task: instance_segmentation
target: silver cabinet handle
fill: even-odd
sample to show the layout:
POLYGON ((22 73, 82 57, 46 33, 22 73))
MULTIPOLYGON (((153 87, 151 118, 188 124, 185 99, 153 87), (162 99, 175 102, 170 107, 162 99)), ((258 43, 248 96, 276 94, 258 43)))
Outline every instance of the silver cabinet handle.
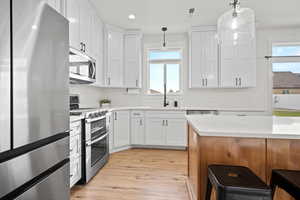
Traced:
POLYGON ((80 42, 80 51, 83 51, 83 44, 84 43, 80 42))
POLYGON ((238 85, 238 78, 235 78, 235 83, 237 87, 238 85))
POLYGON ((136 80, 136 87, 138 87, 138 80, 136 80))
POLYGON ((108 85, 110 85, 111 81, 110 77, 108 77, 108 85))
POLYGON ((165 120, 163 120, 162 126, 166 125, 165 124, 165 120))
POLYGON ((142 119, 140 119, 140 126, 144 125, 143 124, 142 119))
POLYGON ((204 86, 204 79, 202 77, 202 86, 204 86))
POLYGON ((114 115, 114 119, 117 120, 117 113, 115 111, 114 115))
POLYGON ((206 84, 205 84, 207 87, 208 82, 207 78, 204 80, 206 80, 206 84))
POLYGON ((243 79, 239 78, 239 86, 241 86, 242 80, 243 79))
POLYGON ((166 126, 168 126, 168 120, 166 120, 166 126))

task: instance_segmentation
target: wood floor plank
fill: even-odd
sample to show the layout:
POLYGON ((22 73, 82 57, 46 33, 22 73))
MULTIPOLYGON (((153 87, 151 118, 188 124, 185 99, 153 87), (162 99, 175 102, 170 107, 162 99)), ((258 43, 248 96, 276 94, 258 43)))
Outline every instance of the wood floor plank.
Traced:
POLYGON ((185 181, 187 174, 187 151, 165 150, 137 149, 132 149, 112 154, 109 162, 86 186, 76 186, 71 189, 71 200, 187 200, 189 199, 185 183, 185 181))

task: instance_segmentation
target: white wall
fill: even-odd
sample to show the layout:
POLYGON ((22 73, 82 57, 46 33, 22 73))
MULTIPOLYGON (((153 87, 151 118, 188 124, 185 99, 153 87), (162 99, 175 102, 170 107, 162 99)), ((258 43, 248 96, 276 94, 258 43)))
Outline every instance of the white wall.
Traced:
POLYGON ((78 94, 80 97, 80 107, 84 108, 91 107, 99 107, 99 99, 100 101, 103 97, 103 91, 99 88, 93 86, 83 85, 70 85, 70 94, 78 94))
MULTIPOLYGON (((183 95, 179 96, 168 96, 168 100, 172 102, 174 100, 178 100, 181 106, 197 107, 204 109, 232 110, 259 111, 263 111, 271 113, 272 107, 272 83, 271 62, 265 59, 264 56, 271 54, 271 46, 272 42, 295 41, 300 41, 300 28, 279 28, 275 29, 261 29, 257 30, 257 87, 246 89, 188 89, 188 38, 187 34, 167 35, 167 45, 173 47, 182 47, 184 55, 183 70, 182 74, 183 78, 182 87, 183 85, 183 95)), ((143 64, 143 87, 138 95, 134 94, 127 94, 126 89, 102 89, 98 91, 102 94, 94 95, 91 100, 83 99, 84 102, 91 103, 96 99, 102 97, 106 97, 112 100, 113 106, 161 106, 163 101, 162 96, 152 96, 146 95, 147 75, 147 66, 145 62, 143 64)), ((161 47, 162 41, 161 35, 144 35, 144 48, 150 48, 161 47)), ((91 94, 99 90, 91 89, 89 92, 85 91, 86 93, 91 94)))

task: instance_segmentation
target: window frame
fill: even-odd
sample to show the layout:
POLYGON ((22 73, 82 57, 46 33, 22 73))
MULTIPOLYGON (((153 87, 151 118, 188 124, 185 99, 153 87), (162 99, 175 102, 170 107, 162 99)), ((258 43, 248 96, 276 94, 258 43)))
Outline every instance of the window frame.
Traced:
POLYGON ((147 75, 147 82, 146 87, 145 94, 149 96, 161 96, 165 95, 163 93, 159 94, 155 94, 149 93, 150 87, 150 64, 179 64, 179 92, 177 93, 167 93, 168 96, 178 96, 183 95, 183 69, 182 69, 184 57, 183 59, 183 48, 179 47, 178 48, 174 47, 174 48, 161 49, 157 48, 148 48, 146 49, 147 75), (163 59, 151 61, 149 58, 149 53, 154 51, 160 52, 167 51, 177 51, 180 53, 181 57, 181 59, 163 59))
MULTIPOLYGON (((270 101, 269 99, 271 111, 272 114, 275 111, 273 93, 273 86, 274 88, 273 81, 273 64, 276 63, 300 63, 300 56, 274 56, 272 58, 269 63, 270 71, 270 86, 272 87, 269 87, 270 101)), ((269 41, 269 51, 271 56, 273 56, 273 50, 273 46, 299 46, 300 44, 300 42, 298 41, 269 41)))

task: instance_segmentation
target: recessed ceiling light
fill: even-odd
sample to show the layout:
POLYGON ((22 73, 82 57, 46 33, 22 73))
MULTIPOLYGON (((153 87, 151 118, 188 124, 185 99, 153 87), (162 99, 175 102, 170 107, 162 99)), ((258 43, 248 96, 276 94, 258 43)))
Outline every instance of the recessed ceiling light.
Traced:
POLYGON ((128 17, 128 19, 133 20, 137 17, 133 14, 130 14, 128 17))

